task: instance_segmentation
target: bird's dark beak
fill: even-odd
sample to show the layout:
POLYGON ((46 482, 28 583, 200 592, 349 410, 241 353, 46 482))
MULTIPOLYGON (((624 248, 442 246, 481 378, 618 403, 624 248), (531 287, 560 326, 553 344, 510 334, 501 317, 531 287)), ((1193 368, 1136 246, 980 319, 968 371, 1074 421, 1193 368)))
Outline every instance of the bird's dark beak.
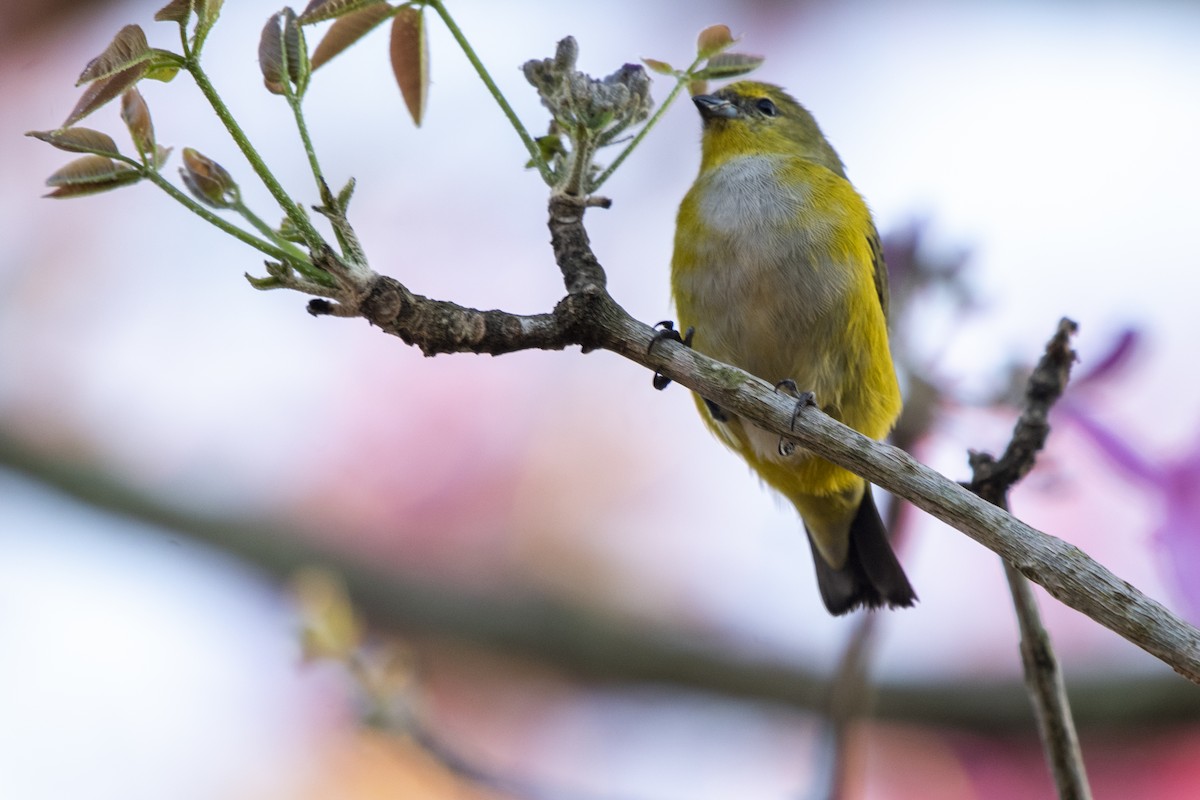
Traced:
POLYGON ((703 119, 707 120, 711 119, 722 118, 728 119, 738 116, 738 109, 730 102, 714 95, 696 95, 691 98, 697 107, 703 119))

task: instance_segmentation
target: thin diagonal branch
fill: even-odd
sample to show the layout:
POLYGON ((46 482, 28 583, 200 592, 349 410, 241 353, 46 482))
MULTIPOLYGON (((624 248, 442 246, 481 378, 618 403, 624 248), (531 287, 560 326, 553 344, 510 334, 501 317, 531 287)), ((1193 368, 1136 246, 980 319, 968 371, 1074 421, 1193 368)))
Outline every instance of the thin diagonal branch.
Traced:
MULTIPOLYGON (((1021 654, 1027 688, 1034 708, 1040 734, 1059 797, 1075 800, 1088 800, 1091 794, 1062 673, 1048 633, 1043 624, 1029 582, 1006 560, 1004 565, 1021 633, 1021 654)), ((998 460, 985 453, 974 452, 969 456, 974 478, 968 488, 984 499, 1007 511, 1007 491, 1032 469, 1050 431, 1048 419, 1050 409, 1065 390, 1076 355, 1070 346, 1070 338, 1077 328, 1073 321, 1063 318, 1028 382, 1024 407, 1005 452, 998 460)))

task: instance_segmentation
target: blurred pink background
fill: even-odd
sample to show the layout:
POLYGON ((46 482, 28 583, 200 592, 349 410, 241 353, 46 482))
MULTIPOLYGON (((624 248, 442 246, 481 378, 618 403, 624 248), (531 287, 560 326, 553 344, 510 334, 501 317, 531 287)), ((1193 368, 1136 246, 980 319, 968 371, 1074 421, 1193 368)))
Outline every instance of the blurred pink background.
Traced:
MULTIPOLYGON (((41 20, 29 4, 0 3, 0 226, 0 435, 0 796, 18 798, 329 798, 518 796, 511 787, 486 788, 406 738, 361 727, 353 682, 334 664, 301 665, 296 607, 273 571, 155 521, 111 514, 54 490, 18 453, 88 467, 187 516, 267 522, 283 533, 274 546, 312 548, 480 604, 552 602, 723 660, 823 676, 835 667, 854 621, 824 615, 799 522, 705 433, 683 388, 653 392, 647 372, 606 352, 428 358, 358 321, 310 318, 299 295, 252 291, 241 274, 262 274, 259 255, 192 217, 148 184, 64 203, 39 199, 44 178, 73 157, 20 134, 57 126, 78 99, 77 74, 124 23, 140 23, 155 47, 178 47, 174 26, 152 22, 156 2, 88 3, 41 20)), ((905 324, 910 356, 949 397, 918 455, 956 480, 967 477, 966 450, 1003 447, 1014 413, 988 405, 1012 366, 1033 363, 1061 315, 1081 322, 1079 375, 1097 366, 1130 331, 1130 354, 1069 397, 1040 465, 1011 499, 1019 517, 1075 544, 1195 623, 1200 609, 1188 596, 1200 527, 1200 384, 1194 363, 1200 120, 1200 9, 1181 3, 1040 4, 695 2, 493 3, 451 0, 450 9, 531 131, 543 132, 544 112, 517 68, 575 34, 582 68, 598 76, 646 56, 686 65, 698 30, 721 21, 767 61, 756 77, 785 85, 817 116, 886 233, 921 221, 920 256, 952 261, 967 252, 963 281, 977 301, 964 313, 935 291, 922 294, 905 324)), ((561 798, 791 798, 822 784, 824 721, 811 707, 681 685, 595 680, 560 665, 429 629, 397 631, 417 653, 421 724, 474 766, 561 798)), ((351 214, 374 266, 421 293, 477 307, 546 311, 563 293, 544 224, 545 191, 513 134, 445 30, 431 14, 432 89, 424 127, 413 129, 390 74, 382 30, 318 72, 305 107, 329 182, 359 179, 351 214)), ((882 615, 872 671, 881 691, 1007 685, 1022 704, 1017 636, 999 560, 966 538, 913 511, 901 556, 922 600, 914 610, 882 615)), ((1068 680, 1172 697, 1191 711, 1130 724, 1101 705, 1076 708, 1096 798, 1192 798, 1200 781, 1196 691, 1148 655, 1038 592, 1068 680)), ((943 725, 951 710, 915 705, 854 729, 849 798, 1038 798, 1054 794, 1031 724, 943 725)), ((646 322, 672 317, 667 280, 675 208, 697 169, 699 124, 685 99, 605 188, 614 208, 589 213, 587 225, 617 301, 646 322)), ((229 2, 205 52, 212 80, 291 192, 317 202, 285 103, 263 90, 255 63, 258 33, 274 5, 229 2)), ((169 84, 142 82, 161 144, 199 149, 233 172, 249 202, 268 221, 278 215, 186 75, 169 84)), ((115 103, 84 122, 125 140, 115 103)))

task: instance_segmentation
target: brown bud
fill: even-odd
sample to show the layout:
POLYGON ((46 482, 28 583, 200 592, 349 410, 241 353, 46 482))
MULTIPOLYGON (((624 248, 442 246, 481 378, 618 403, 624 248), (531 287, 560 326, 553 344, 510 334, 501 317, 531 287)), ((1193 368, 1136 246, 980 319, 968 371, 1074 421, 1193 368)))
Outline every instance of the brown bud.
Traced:
POLYGON ((184 148, 182 152, 184 166, 180 171, 184 183, 195 197, 208 205, 217 208, 232 208, 240 202, 240 195, 238 187, 228 172, 217 163, 191 148, 184 148))

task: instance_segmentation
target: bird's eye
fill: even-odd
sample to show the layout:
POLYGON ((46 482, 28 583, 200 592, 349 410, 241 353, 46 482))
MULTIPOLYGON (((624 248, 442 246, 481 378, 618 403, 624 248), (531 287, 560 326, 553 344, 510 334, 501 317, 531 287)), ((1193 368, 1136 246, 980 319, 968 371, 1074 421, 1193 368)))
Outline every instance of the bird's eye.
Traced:
POLYGON ((778 112, 777 108, 773 102, 767 98, 761 98, 756 103, 756 108, 764 115, 770 117, 777 116, 778 112))

